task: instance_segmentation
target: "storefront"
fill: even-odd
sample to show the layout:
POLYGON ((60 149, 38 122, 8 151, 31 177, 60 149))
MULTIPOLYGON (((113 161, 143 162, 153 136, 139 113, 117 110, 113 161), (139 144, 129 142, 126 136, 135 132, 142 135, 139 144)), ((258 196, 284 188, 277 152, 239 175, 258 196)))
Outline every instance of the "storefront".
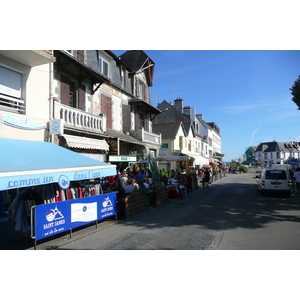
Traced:
MULTIPOLYGON (((0 164, 0 206, 3 210, 5 200, 7 195, 11 196, 11 201, 19 196, 18 208, 22 209, 29 204, 29 200, 35 200, 35 205, 52 203, 79 198, 90 197, 101 193, 101 188, 98 180, 103 177, 116 175, 116 166, 111 164, 98 161, 51 143, 46 142, 12 139, 0 138, 0 147, 1 151, 0 164), (21 192, 25 198, 20 196, 21 192)), ((18 231, 27 232, 26 227, 18 218, 28 219, 26 215, 22 216, 22 212, 17 211, 14 216, 16 224, 19 224, 18 231)))

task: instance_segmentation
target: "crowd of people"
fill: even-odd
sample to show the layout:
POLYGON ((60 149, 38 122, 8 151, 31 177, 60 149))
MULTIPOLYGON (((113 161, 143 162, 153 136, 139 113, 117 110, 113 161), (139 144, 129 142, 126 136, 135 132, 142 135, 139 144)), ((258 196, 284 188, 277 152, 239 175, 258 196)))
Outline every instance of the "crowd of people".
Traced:
POLYGON ((143 170, 138 167, 134 167, 118 170, 118 175, 114 176, 109 176, 103 186, 103 190, 106 192, 118 192, 118 198, 123 198, 137 190, 150 191, 154 185, 162 186, 167 188, 170 195, 179 198, 182 204, 184 201, 184 197, 188 191, 200 188, 208 188, 211 183, 221 178, 229 170, 224 167, 220 166, 213 168, 210 166, 206 166, 197 169, 195 168, 191 168, 186 171, 185 169, 167 170, 163 169, 159 171, 159 180, 154 183, 151 170, 147 167, 143 170))

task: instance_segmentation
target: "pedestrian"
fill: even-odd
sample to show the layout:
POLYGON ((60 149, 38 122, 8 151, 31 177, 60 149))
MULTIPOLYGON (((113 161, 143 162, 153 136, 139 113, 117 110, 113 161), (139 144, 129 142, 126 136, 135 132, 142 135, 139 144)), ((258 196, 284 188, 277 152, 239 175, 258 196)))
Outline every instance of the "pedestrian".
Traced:
POLYGON ((141 172, 141 170, 138 170, 136 177, 136 180, 143 181, 144 176, 141 172))
POLYGON ((297 166, 295 173, 294 171, 294 175, 293 176, 296 184, 296 188, 298 193, 299 198, 300 196, 300 168, 298 167, 297 166))
POLYGON ((207 167, 203 175, 204 177, 204 188, 208 188, 210 179, 211 177, 210 173, 208 169, 207 167))
POLYGON ((178 190, 180 197, 180 203, 183 204, 184 202, 184 197, 186 193, 186 185, 187 181, 185 177, 185 176, 181 175, 183 174, 178 174, 177 178, 177 182, 178 190))
POLYGON ((152 178, 152 171, 148 168, 150 167, 146 167, 145 174, 146 177, 148 178, 152 178))

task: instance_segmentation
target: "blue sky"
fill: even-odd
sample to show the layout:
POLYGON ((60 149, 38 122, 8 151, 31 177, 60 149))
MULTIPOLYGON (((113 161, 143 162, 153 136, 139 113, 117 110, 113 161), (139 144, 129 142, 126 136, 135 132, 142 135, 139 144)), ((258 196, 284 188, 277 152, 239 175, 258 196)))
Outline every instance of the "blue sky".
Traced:
MULTIPOLYGON (((281 142, 293 140, 300 141, 300 112, 292 100, 290 89, 300 74, 300 51, 294 50, 178 50, 144 50, 155 63, 153 87, 150 88, 152 104, 155 106, 164 100, 172 102, 177 98, 184 98, 184 105, 195 107, 197 113, 203 114, 205 122, 214 122, 220 127, 222 139, 222 152, 226 161, 242 156, 247 146, 257 146, 260 142, 264 142, 276 140, 281 142)), ((118 56, 127 50, 112 50, 118 56)))

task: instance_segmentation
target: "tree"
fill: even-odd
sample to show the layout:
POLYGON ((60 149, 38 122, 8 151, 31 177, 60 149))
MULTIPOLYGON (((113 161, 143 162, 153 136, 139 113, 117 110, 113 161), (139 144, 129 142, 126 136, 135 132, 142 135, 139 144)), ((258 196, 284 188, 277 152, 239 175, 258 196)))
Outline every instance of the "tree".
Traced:
POLYGON ((299 75, 297 80, 295 81, 293 86, 292 87, 291 89, 290 87, 291 95, 293 96, 292 101, 298 106, 298 110, 300 110, 300 75, 299 75))

